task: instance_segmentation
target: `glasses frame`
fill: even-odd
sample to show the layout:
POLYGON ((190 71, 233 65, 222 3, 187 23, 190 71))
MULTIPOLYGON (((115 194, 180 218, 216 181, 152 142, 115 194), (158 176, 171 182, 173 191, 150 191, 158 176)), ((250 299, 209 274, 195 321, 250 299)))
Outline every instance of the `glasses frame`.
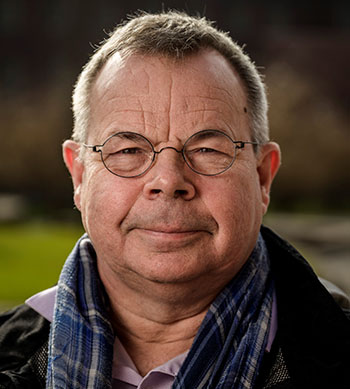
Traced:
POLYGON ((84 147, 91 150, 96 153, 100 153, 102 163, 109 172, 119 177, 126 178, 134 178, 142 176, 150 170, 154 163, 156 158, 156 155, 167 149, 171 149, 182 155, 183 158, 187 166, 194 172, 200 175, 207 176, 216 176, 223 173, 231 168, 236 159, 236 151, 240 149, 244 149, 245 145, 249 144, 257 146, 262 143, 251 141, 234 141, 229 135, 222 131, 218 130, 206 129, 197 132, 191 135, 185 142, 181 150, 175 149, 177 148, 171 146, 167 146, 162 148, 158 151, 155 150, 153 145, 150 140, 141 134, 135 132, 129 131, 121 131, 113 134, 108 137, 102 144, 98 145, 93 145, 83 144, 84 147), (142 138, 149 144, 152 150, 153 154, 151 161, 148 167, 142 172, 138 174, 131 176, 126 176, 113 172, 106 164, 103 157, 103 151, 102 149, 110 139, 120 134, 127 134, 140 136, 142 138), (223 170, 217 173, 203 173, 198 171, 191 166, 185 154, 186 145, 191 139, 199 134, 208 132, 215 132, 225 136, 232 142, 235 148, 235 153, 234 157, 229 165, 223 170))

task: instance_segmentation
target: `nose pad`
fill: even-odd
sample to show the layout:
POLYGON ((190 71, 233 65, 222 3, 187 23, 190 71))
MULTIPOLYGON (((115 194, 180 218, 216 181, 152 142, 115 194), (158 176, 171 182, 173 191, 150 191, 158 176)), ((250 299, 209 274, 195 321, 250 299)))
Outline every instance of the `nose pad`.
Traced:
POLYGON ((182 151, 175 148, 176 147, 169 146, 167 146, 162 148, 158 151, 155 151, 155 154, 159 154, 163 151, 169 149, 173 150, 178 153, 181 154, 182 154, 182 151))
POLYGON ((154 199, 160 196, 165 196, 169 198, 178 198, 180 197, 186 200, 190 200, 194 197, 196 192, 193 183, 184 177, 185 162, 182 156, 182 152, 173 147, 169 146, 161 149, 160 151, 156 152, 156 160, 152 168, 148 173, 146 177, 146 182, 144 186, 144 193, 147 198, 154 199), (172 150, 176 152, 176 154, 170 153, 164 153, 165 155, 160 156, 159 154, 165 150, 172 150))

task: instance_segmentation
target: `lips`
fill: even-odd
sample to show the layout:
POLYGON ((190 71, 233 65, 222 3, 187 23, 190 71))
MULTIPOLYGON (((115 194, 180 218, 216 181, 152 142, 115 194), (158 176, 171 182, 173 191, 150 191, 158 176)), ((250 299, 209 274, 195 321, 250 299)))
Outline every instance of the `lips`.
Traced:
POLYGON ((188 234, 198 232, 210 232, 203 229, 193 228, 182 228, 167 226, 148 226, 150 227, 144 226, 138 226, 140 227, 135 227, 131 229, 138 229, 150 232, 151 233, 168 234, 172 235, 179 234, 188 234))
POLYGON ((162 205, 159 204, 159 207, 148 207, 141 210, 132 209, 121 224, 121 228, 127 233, 138 231, 145 235, 157 237, 165 239, 170 238, 183 238, 201 233, 214 234, 218 228, 216 221, 211 215, 191 209, 180 208, 174 204, 162 205))
POLYGON ((191 239, 196 235, 200 234, 201 233, 208 233, 208 231, 198 230, 185 230, 187 231, 181 230, 182 231, 176 230, 178 231, 170 230, 166 231, 155 229, 147 229, 141 228, 139 229, 135 229, 135 231, 137 231, 142 234, 147 236, 152 239, 173 240, 182 240, 191 238, 191 239))
POLYGON ((144 223, 140 222, 131 224, 128 225, 128 231, 137 230, 141 230, 149 233, 169 235, 183 235, 196 233, 201 232, 206 232, 212 234, 213 232, 213 227, 208 225, 204 225, 204 223, 189 223, 187 220, 186 223, 167 224, 167 225, 156 223, 144 223))
POLYGON ((203 242, 215 233, 217 226, 216 222, 212 217, 189 214, 186 218, 183 213, 177 213, 177 218, 172 211, 166 213, 161 212, 137 214, 134 218, 130 213, 124 221, 123 226, 124 231, 134 246, 141 247, 145 250, 155 253, 173 253, 194 248, 198 243, 203 242))

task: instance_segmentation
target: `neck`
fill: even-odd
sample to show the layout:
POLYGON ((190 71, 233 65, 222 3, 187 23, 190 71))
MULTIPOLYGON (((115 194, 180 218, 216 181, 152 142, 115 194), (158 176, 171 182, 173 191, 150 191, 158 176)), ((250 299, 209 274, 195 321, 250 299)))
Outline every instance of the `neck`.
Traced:
POLYGON ((143 312, 132 311, 130 307, 120 306, 116 308, 115 304, 111 304, 112 308, 112 320, 116 333, 142 376, 146 375, 152 369, 189 350, 200 325, 207 311, 207 307, 189 316, 185 316, 175 319, 170 319, 169 314, 167 320, 163 321, 160 316, 166 317, 161 314, 157 318, 153 318, 148 315, 143 315, 143 312))
POLYGON ((104 276, 107 272, 100 272, 102 281, 106 289, 110 302, 112 324, 118 337, 122 343, 138 369, 141 375, 145 375, 154 368, 183 353, 189 349, 209 307, 217 293, 203 295, 197 291, 203 291, 203 285, 200 289, 194 281, 189 285, 174 285, 145 282, 142 288, 134 288, 118 278, 111 280, 104 276))

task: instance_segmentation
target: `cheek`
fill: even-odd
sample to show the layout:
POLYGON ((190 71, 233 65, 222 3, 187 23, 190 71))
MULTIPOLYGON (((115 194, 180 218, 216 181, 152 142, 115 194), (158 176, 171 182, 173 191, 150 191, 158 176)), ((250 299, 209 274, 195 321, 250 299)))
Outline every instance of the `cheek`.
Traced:
POLYGON ((103 172, 99 174, 92 174, 88 175, 84 178, 84 182, 81 193, 81 212, 83 224, 86 231, 93 241, 97 239, 103 239, 110 235, 115 235, 121 222, 126 216, 137 198, 138 189, 129 183, 107 172, 108 176, 103 172))
POLYGON ((218 224, 219 228, 217 238, 217 243, 219 247, 225 247, 230 246, 230 249, 237 250, 237 247, 245 247, 248 239, 250 239, 255 242, 260 226, 262 217, 261 204, 261 195, 259 189, 258 181, 253 177, 249 177, 246 175, 236 175, 234 180, 228 178, 227 180, 218 182, 210 187, 207 193, 206 203, 207 207, 214 217, 218 224), (239 243, 246 241, 244 245, 239 243))

